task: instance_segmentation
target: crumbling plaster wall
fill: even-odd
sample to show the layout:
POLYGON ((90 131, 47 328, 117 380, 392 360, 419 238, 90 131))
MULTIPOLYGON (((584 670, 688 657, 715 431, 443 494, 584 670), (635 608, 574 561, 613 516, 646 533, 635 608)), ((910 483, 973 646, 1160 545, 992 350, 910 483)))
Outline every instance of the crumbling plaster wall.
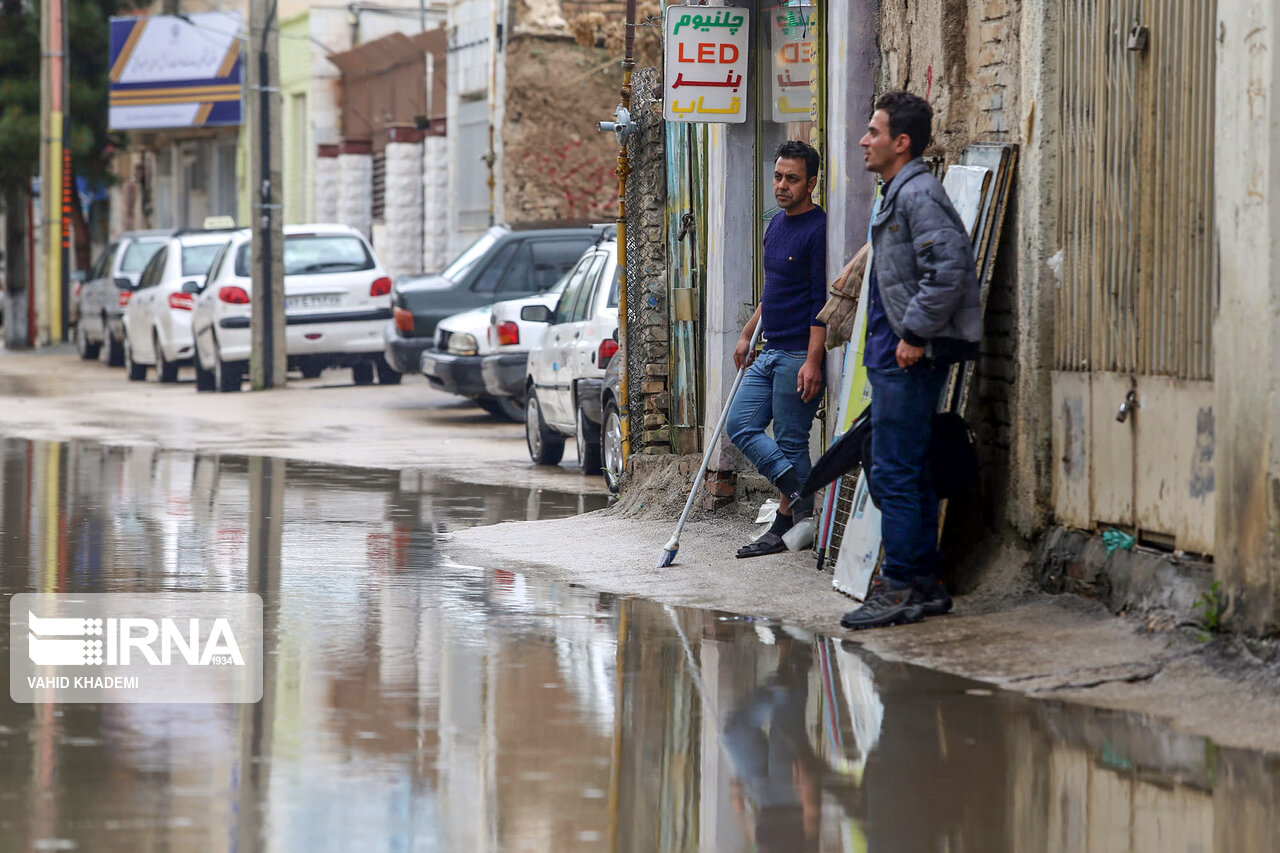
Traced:
POLYGON ((969 417, 978 437, 983 461, 985 525, 997 527, 1007 523, 1023 536, 1031 536, 1046 524, 1050 490, 1048 384, 1049 349, 1052 340, 1051 309, 1040 282, 1051 280, 1044 261, 1052 254, 1056 222, 1053 213, 1053 117, 1045 106, 1056 101, 1053 51, 1055 10, 1053 0, 925 0, 913 3, 881 3, 879 38, 882 58, 878 93, 901 88, 927 97, 934 109, 934 139, 928 154, 954 164, 965 146, 973 142, 1018 143, 1020 158, 987 308, 984 341, 976 375, 978 396, 969 417))
MULTIPOLYGON (((558 34, 525 28, 519 16, 512 34, 504 45, 505 93, 503 106, 501 179, 505 220, 512 223, 571 221, 610 221, 616 218, 618 193, 615 171, 618 149, 614 136, 598 131, 597 122, 610 118, 619 100, 621 73, 617 59, 606 48, 579 45, 564 28, 558 34)), ((528 5, 522 0, 517 9, 528 5)))

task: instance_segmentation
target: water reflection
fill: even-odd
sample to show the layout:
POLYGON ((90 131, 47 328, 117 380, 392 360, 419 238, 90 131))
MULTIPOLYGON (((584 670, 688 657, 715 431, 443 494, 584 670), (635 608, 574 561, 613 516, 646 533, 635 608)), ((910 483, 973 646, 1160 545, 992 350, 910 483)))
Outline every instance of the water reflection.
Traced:
POLYGON ((10 441, 0 444, 0 587, 5 591, 257 590, 264 598, 268 642, 263 701, 252 706, 0 704, 0 849, 295 851, 299 850, 584 851, 881 851, 1280 850, 1275 810, 1278 767, 1274 758, 1222 749, 1130 717, 991 694, 972 683, 864 656, 857 647, 770 623, 628 600, 449 561, 443 535, 465 525, 576 513, 597 506, 596 499, 502 488, 470 489, 417 474, 385 474, 264 459, 10 441))

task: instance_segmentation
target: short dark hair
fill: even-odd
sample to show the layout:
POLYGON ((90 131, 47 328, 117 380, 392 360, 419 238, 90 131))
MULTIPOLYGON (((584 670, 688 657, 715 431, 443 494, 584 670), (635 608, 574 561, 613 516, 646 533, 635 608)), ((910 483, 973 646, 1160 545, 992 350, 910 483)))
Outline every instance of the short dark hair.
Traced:
POLYGON ((774 160, 783 158, 804 160, 806 171, 806 178, 812 178, 817 176, 820 166, 820 156, 814 148, 806 143, 796 140, 787 140, 777 147, 774 160))
POLYGON ((911 139, 910 149, 913 158, 921 156, 931 141, 931 126, 933 111, 928 102, 919 96, 903 91, 885 93, 875 103, 875 110, 883 110, 887 114, 890 134, 894 137, 905 134, 911 139))

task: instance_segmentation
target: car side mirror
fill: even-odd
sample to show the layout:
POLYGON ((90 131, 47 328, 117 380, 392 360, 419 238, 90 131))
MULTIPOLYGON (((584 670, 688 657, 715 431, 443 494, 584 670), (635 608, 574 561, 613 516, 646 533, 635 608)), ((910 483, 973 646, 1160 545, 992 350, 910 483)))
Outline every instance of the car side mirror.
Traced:
POLYGON ((129 290, 133 288, 133 282, 127 277, 116 277, 114 280, 114 285, 121 290, 129 290))
POLYGON ((201 292, 201 282, 195 279, 191 279, 183 282, 181 286, 181 292, 192 294, 197 294, 201 292))
POLYGON ((550 323, 553 315, 551 309, 544 305, 526 305, 521 310, 521 319, 529 322, 546 323, 550 323))

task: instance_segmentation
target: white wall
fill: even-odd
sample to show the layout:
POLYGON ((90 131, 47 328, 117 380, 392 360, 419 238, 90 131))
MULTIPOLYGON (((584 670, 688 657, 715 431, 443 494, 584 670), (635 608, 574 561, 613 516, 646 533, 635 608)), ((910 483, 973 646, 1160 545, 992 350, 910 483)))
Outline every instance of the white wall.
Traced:
POLYGON ((1271 0, 1218 0, 1217 114, 1215 140, 1216 217, 1220 236, 1220 305, 1214 333, 1216 488, 1215 572, 1231 601, 1226 615, 1240 627, 1260 631, 1276 627, 1277 580, 1280 564, 1280 251, 1280 115, 1274 105, 1280 93, 1280 65, 1275 58, 1280 46, 1280 8, 1271 0))
MULTIPOLYGON (((473 134, 469 142, 460 142, 459 127, 462 101, 469 96, 478 95, 486 105, 491 104, 494 95, 493 84, 494 33, 497 4, 494 0, 454 0, 449 7, 448 26, 451 32, 448 77, 447 118, 447 161, 449 165, 449 199, 458 199, 468 191, 463 182, 469 179, 473 182, 476 174, 487 173, 487 168, 476 169, 476 159, 488 150, 487 132, 484 136, 483 146, 477 151, 473 134)), ((457 206, 450 204, 448 235, 448 253, 452 258, 486 228, 488 223, 460 222, 457 206)))

